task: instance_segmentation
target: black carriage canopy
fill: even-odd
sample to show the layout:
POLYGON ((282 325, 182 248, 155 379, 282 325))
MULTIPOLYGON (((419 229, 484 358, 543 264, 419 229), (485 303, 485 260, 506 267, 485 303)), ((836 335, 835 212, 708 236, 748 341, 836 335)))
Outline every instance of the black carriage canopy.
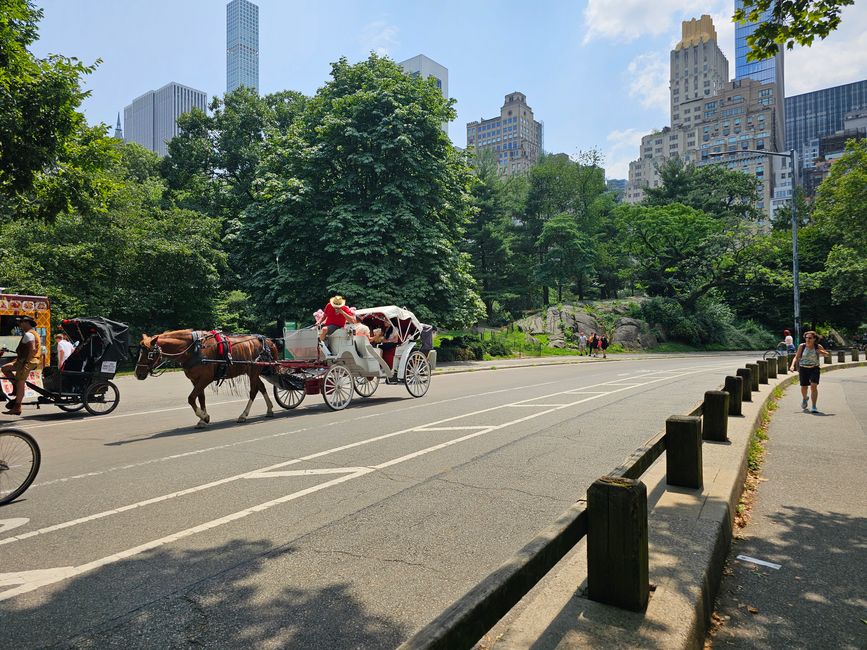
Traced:
POLYGON ((129 332, 126 324, 99 317, 82 317, 73 319, 66 319, 61 322, 61 327, 76 347, 75 355, 82 354, 97 362, 128 360, 129 340, 129 332))

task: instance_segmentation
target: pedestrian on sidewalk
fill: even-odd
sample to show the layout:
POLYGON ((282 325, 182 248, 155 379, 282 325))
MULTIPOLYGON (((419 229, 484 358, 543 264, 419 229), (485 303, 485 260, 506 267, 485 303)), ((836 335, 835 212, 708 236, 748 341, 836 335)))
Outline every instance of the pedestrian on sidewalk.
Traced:
POLYGON ((600 340, 600 347, 603 354, 603 358, 607 358, 607 349, 609 346, 609 341, 606 335, 603 333, 600 340))
POLYGON ((596 332, 591 332, 587 340, 588 350, 588 356, 596 356, 596 332))
POLYGON ((790 371, 794 372, 795 368, 798 368, 802 398, 801 408, 807 410, 808 402, 807 392, 809 387, 812 404, 811 413, 818 413, 817 405, 818 387, 820 377, 819 356, 831 357, 830 353, 818 343, 818 337, 815 331, 807 331, 804 335, 804 342, 798 348, 795 358, 790 367, 790 371))
POLYGON ((579 346, 578 350, 579 352, 579 356, 583 356, 586 352, 587 344, 587 336, 582 329, 579 333, 579 346))

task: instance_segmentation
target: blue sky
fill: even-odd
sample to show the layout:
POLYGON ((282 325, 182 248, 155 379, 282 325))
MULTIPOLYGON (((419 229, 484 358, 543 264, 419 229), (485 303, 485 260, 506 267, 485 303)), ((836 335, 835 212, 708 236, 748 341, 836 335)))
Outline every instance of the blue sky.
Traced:
MULTIPOLYGON (((636 157, 641 135, 668 123, 668 52, 680 36, 680 21, 706 13, 713 16, 721 44, 734 75, 732 10, 733 0, 589 0, 577 2, 494 0, 419 2, 385 0, 310 2, 291 0, 260 0, 260 90, 265 93, 290 88, 310 95, 328 79, 330 63, 343 55, 356 62, 373 50, 402 61, 421 52, 449 68, 449 92, 457 101, 458 119, 449 126, 449 134, 459 147, 465 144, 465 122, 497 114, 505 94, 517 90, 525 93, 538 119, 545 123, 545 150, 572 154, 595 147, 604 153, 608 177, 625 178, 628 161, 636 157)), ((225 92, 225 0, 35 0, 46 11, 35 52, 73 55, 89 63, 102 58, 98 69, 86 82, 92 94, 83 107, 90 122, 114 124, 118 111, 143 92, 176 81, 205 91, 211 96, 225 92)), ((786 91, 788 95, 867 78, 867 1, 844 10, 842 29, 814 47, 786 53, 786 91)))

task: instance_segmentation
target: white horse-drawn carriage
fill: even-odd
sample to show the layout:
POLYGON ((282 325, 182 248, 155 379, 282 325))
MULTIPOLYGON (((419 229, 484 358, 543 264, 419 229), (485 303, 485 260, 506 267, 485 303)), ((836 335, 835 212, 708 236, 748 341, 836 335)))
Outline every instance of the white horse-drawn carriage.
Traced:
POLYGON ((355 393, 364 398, 372 396, 382 380, 388 384, 404 384, 412 397, 422 397, 428 390, 437 353, 432 349, 432 328, 419 322, 412 312, 393 305, 356 310, 355 315, 359 326, 350 324, 328 336, 324 346, 319 341, 319 328, 315 326, 286 333, 284 340, 284 359, 275 362, 273 373, 263 374, 263 378, 272 383, 274 396, 279 405, 286 409, 293 409, 301 403, 306 395, 320 393, 328 407, 339 411, 349 405, 355 393), (382 332, 373 344, 365 330, 382 332))

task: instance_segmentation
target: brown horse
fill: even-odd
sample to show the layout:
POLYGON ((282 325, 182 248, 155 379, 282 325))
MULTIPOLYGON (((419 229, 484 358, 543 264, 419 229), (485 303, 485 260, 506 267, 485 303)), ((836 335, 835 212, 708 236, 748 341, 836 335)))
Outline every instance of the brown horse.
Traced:
POLYGON ((226 361, 226 356, 220 356, 220 343, 217 333, 187 329, 164 332, 154 336, 142 335, 135 372, 137 379, 144 380, 169 361, 179 363, 194 386, 187 400, 199 420, 195 428, 204 428, 211 420, 206 410, 204 390, 211 383, 225 379, 231 380, 245 375, 249 377, 250 385, 249 401, 237 421, 242 423, 246 420, 257 392, 261 392, 266 402, 267 410, 266 417, 274 417, 272 404, 260 376, 268 367, 257 362, 278 360, 277 348, 272 340, 256 335, 218 335, 230 344, 232 363, 209 363, 203 360, 226 361))

